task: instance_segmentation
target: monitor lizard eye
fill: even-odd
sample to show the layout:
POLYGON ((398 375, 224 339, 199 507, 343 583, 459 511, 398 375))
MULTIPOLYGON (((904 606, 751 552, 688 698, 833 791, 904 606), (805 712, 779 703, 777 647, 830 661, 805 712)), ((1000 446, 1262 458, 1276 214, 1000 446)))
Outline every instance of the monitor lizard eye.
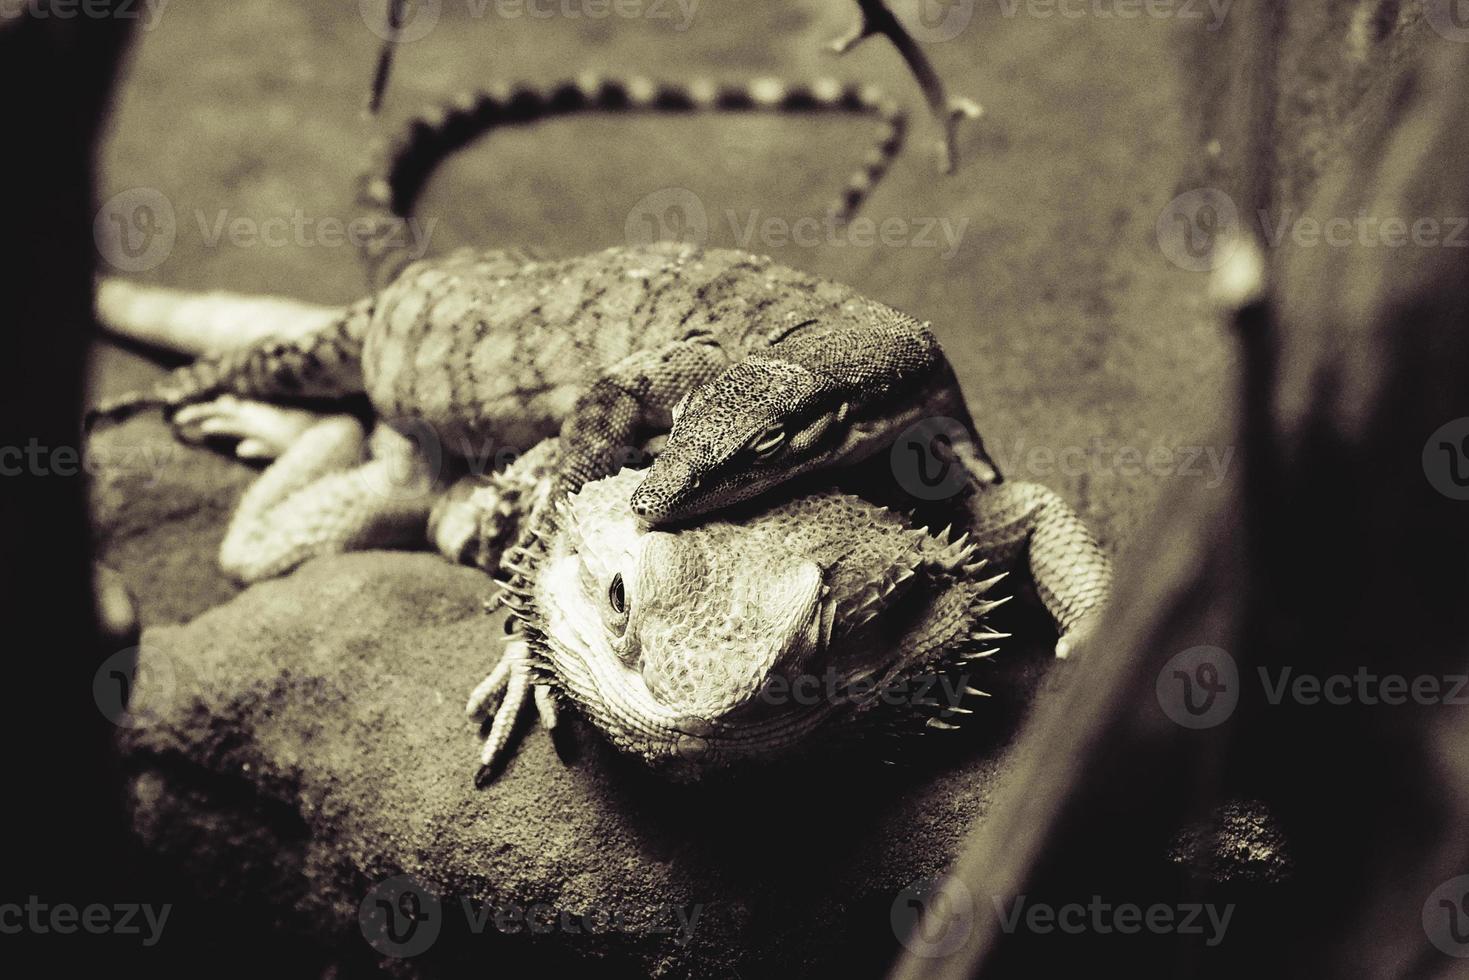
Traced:
POLYGON ((676 403, 672 406, 670 414, 673 421, 677 422, 684 412, 689 402, 692 389, 682 395, 676 403))
POLYGON ((784 446, 786 439, 786 431, 782 425, 777 424, 768 427, 756 435, 749 444, 749 449, 758 460, 765 460, 774 456, 784 446))

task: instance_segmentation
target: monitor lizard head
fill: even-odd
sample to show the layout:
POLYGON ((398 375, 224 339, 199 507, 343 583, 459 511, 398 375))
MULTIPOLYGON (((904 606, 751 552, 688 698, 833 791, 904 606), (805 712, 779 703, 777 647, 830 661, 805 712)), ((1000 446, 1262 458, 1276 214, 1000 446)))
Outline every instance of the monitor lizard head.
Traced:
POLYGON ((561 506, 556 527, 538 561, 530 593, 516 613, 544 674, 618 747, 677 779, 795 747, 837 713, 864 710, 874 702, 850 696, 855 681, 872 684, 865 696, 874 697, 882 684, 954 650, 973 650, 980 619, 991 605, 983 597, 996 580, 979 581, 972 544, 954 543, 913 528, 900 516, 856 497, 829 490, 786 501, 737 522, 713 520, 675 532, 652 529, 632 515, 627 502, 643 473, 628 470, 586 485, 561 506))
POLYGON ((853 410, 851 395, 829 377, 790 361, 755 357, 731 366, 711 383, 690 390, 673 410, 673 421, 666 447, 630 500, 631 511, 650 525, 657 526, 701 515, 753 498, 803 473, 835 464, 848 455, 848 420, 853 410))

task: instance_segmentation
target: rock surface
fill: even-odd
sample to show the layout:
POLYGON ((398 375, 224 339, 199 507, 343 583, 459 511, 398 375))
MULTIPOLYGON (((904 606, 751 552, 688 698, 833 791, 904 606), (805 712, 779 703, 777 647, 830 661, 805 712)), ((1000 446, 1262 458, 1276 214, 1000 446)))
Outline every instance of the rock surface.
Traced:
POLYGON ((796 975, 865 950, 880 964, 897 941, 890 917, 903 889, 942 870, 983 808, 1003 758, 993 725, 920 766, 889 769, 876 762, 795 767, 705 787, 671 787, 610 752, 590 731, 574 725, 573 764, 562 763, 545 732, 531 730, 500 781, 479 792, 471 784, 478 737, 462 716, 467 680, 484 673, 503 635, 499 620, 484 613, 485 579, 427 554, 367 553, 312 561, 288 579, 258 585, 186 625, 148 630, 122 747, 134 780, 135 826, 149 848, 182 864, 204 894, 245 892, 276 905, 282 926, 305 930, 349 961, 369 951, 364 934, 388 954, 419 953, 411 941, 384 940, 359 922, 359 906, 377 901, 384 881, 406 874, 440 900, 442 932, 427 949, 400 964, 411 975, 444 975, 479 957, 526 957, 536 945, 603 960, 604 967, 659 975, 718 976, 729 968, 796 975), (521 922, 553 922, 557 940, 548 944, 521 922), (488 925, 477 935, 474 917, 489 914, 488 925))

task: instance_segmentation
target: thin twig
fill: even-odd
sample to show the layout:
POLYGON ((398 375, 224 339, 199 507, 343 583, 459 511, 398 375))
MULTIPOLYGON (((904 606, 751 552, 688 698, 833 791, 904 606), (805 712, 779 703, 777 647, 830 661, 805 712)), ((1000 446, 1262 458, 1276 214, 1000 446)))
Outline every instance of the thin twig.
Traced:
POLYGON ((932 113, 943 129, 937 145, 940 170, 946 174, 954 172, 957 158, 956 148, 957 128, 961 120, 980 117, 982 108, 972 100, 965 98, 952 98, 947 95, 943 81, 923 51, 883 0, 857 0, 861 17, 848 33, 832 41, 829 47, 838 54, 844 54, 869 37, 880 35, 888 38, 909 68, 925 97, 932 113))
POLYGON ((386 31, 380 51, 369 100, 368 109, 370 113, 375 114, 380 110, 390 77, 398 40, 411 0, 388 0, 386 31))

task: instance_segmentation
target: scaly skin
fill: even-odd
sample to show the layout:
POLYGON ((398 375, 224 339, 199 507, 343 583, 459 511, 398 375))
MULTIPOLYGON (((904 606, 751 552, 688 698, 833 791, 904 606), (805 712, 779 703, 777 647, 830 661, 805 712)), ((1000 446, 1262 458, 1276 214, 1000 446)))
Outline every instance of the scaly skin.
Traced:
MULTIPOLYGON (((503 661, 470 699, 470 716, 494 719, 483 751, 479 782, 491 777, 509 751, 514 722, 533 685, 543 721, 555 725, 554 699, 568 699, 617 747, 676 779, 690 779, 744 761, 766 759, 810 745, 820 734, 848 730, 854 720, 903 704, 926 715, 929 728, 949 728, 970 710, 959 703, 930 703, 927 685, 911 684, 917 676, 957 670, 993 652, 994 634, 982 620, 1000 602, 990 594, 1001 577, 983 571, 982 543, 935 537, 876 504, 829 489, 775 503, 769 509, 670 532, 650 529, 627 509, 641 472, 630 469, 585 485, 558 508, 558 519, 540 547, 525 550, 506 594, 520 628, 503 661)), ((497 478, 496 495, 549 478, 553 449, 542 449, 497 478)), ((982 696, 963 682, 946 690, 982 696)))
POLYGON ((952 369, 928 326, 885 307, 869 303, 860 327, 816 312, 789 335, 724 370, 677 405, 667 443, 630 500, 632 510, 654 527, 669 527, 765 495, 803 477, 876 462, 885 497, 904 509, 924 509, 931 503, 901 484, 890 454, 906 431, 924 420, 949 419, 945 439, 919 449, 943 454, 968 477, 954 492, 947 517, 987 540, 1007 542, 1006 561, 1028 564, 1030 575, 1061 636, 1057 652, 1064 656, 1084 636, 1110 589, 1110 561, 1078 515, 1054 493, 1038 485, 1006 483, 985 450, 952 369))
MULTIPOLYGON (((282 574, 310 555, 400 541, 409 503, 425 521, 435 502, 467 469, 505 449, 520 451, 558 432, 567 447, 555 487, 544 499, 555 499, 623 465, 630 448, 669 428, 673 406, 686 394, 813 315, 860 332, 875 308, 852 289, 740 252, 661 243, 638 247, 620 247, 573 259, 537 262, 509 252, 465 252, 412 265, 375 298, 358 304, 325 331, 292 341, 273 341, 211 357, 179 370, 151 392, 97 410, 104 415, 158 404, 176 410, 227 395, 249 400, 328 398, 364 391, 383 431, 373 439, 393 456, 412 456, 401 468, 415 472, 404 492, 325 495, 320 507, 304 499, 291 507, 299 525, 250 536, 263 551, 229 567, 242 581, 282 574)), ((290 479, 306 495, 311 484, 290 479)), ((297 465, 289 453, 278 464, 297 465)))
MULTIPOLYGON (((676 85, 584 78, 543 90, 506 87, 465 97, 416 119, 404 137, 387 145, 377 170, 363 181, 362 201, 378 221, 364 251, 379 291, 325 322, 319 309, 301 309, 312 330, 283 329, 286 336, 211 356, 173 374, 155 389, 97 406, 91 420, 117 419, 153 406, 172 412, 208 403, 188 416, 188 429, 240 437, 240 455, 271 456, 234 406, 213 399, 318 399, 365 393, 380 424, 370 437, 339 422, 309 440, 318 452, 346 461, 367 443, 374 459, 326 474, 300 453, 283 453, 258 506, 244 509, 224 566, 242 582, 283 573, 311 555, 403 541, 446 493, 455 499, 454 481, 503 451, 524 449, 559 431, 564 449, 558 481, 530 505, 544 519, 546 503, 622 466, 630 448, 669 426, 671 408, 684 394, 816 312, 857 324, 864 308, 851 290, 743 253, 666 244, 616 248, 574 259, 545 262, 519 251, 465 252, 403 266, 402 227, 423 184, 443 157, 494 126, 584 111, 757 111, 875 116, 884 124, 878 144, 848 185, 834 213, 847 215, 862 202, 901 145, 904 115, 874 89, 826 81, 795 87, 764 80, 746 86, 676 85)), ((176 322, 179 307, 234 323, 257 312, 278 322, 293 311, 278 301, 222 296, 211 299, 138 288, 103 290, 99 298, 126 307, 148 306, 162 321, 176 322)), ((435 534, 440 549, 462 558, 476 543, 435 534)), ((462 528, 473 523, 459 516, 435 528, 462 528)), ((201 323, 201 337, 220 333, 201 323)))

